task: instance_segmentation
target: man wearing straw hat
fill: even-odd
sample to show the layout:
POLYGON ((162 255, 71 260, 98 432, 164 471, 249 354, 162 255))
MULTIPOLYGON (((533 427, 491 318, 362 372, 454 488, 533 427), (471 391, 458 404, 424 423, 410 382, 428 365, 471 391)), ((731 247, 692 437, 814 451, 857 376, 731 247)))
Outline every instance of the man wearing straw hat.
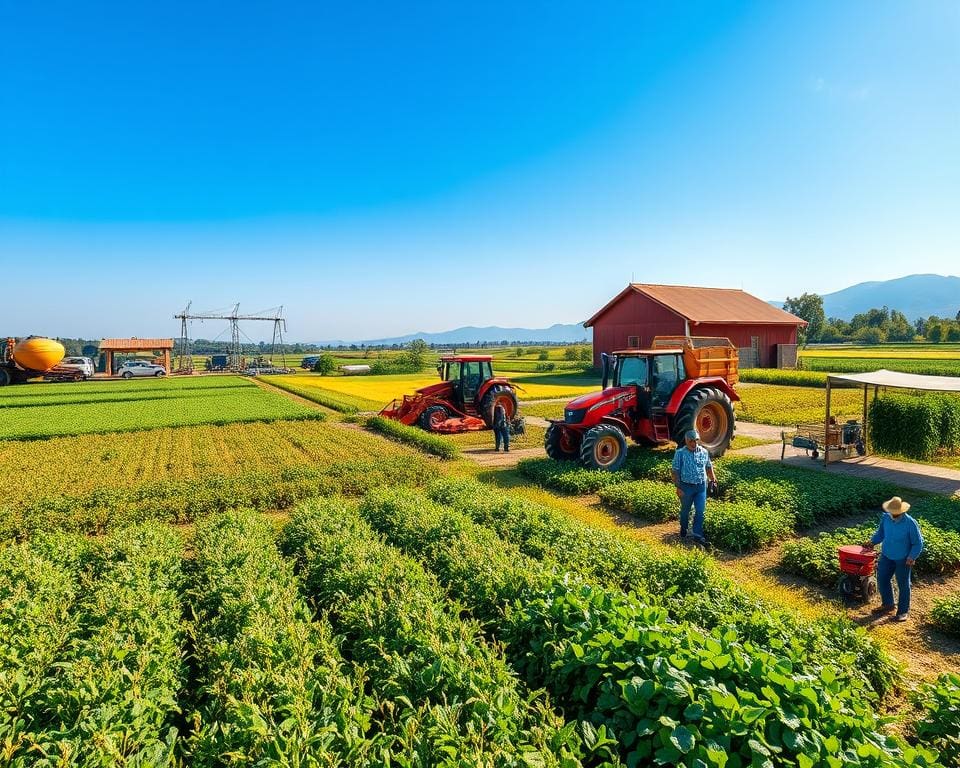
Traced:
POLYGON ((865 546, 870 548, 883 543, 877 565, 877 580, 882 604, 873 611, 877 614, 888 614, 896 610, 895 621, 907 621, 909 612, 911 595, 911 573, 913 565, 923 549, 923 540, 917 521, 907 514, 910 504, 895 496, 882 504, 884 512, 877 530, 865 546), (898 604, 894 606, 892 583, 894 575, 897 581, 899 596, 898 604))

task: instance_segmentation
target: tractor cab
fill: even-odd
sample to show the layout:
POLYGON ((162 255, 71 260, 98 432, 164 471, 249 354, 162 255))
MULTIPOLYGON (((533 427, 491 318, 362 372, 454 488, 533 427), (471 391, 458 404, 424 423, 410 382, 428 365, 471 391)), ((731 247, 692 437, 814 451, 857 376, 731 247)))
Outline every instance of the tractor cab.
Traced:
POLYGON ((625 387, 637 387, 637 415, 648 418, 653 414, 666 408, 676 388, 686 377, 682 349, 636 349, 616 351, 611 355, 603 354, 603 390, 611 385, 616 388, 625 387))
POLYGON ((462 409, 468 408, 475 403, 478 395, 486 382, 493 378, 492 365, 492 356, 467 356, 445 357, 441 359, 437 367, 438 372, 442 381, 451 383, 454 399, 462 409))

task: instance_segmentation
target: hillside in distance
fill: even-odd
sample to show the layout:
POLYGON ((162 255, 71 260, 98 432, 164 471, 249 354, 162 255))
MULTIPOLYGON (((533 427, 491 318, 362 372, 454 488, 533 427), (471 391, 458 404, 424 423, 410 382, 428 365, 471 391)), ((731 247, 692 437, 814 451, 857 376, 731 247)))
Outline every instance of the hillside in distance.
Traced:
POLYGON ((579 324, 557 324, 541 329, 519 328, 507 328, 496 326, 482 327, 468 326, 441 332, 419 332, 394 337, 347 342, 337 341, 317 342, 318 345, 363 344, 370 346, 404 344, 416 339, 422 339, 429 344, 461 346, 478 342, 497 343, 505 340, 510 343, 567 343, 590 342, 593 332, 579 324))
MULTIPOLYGON (((887 307, 904 313, 909 320, 933 315, 950 318, 955 317, 960 309, 960 277, 931 274, 915 274, 885 281, 873 281, 860 283, 838 291, 822 295, 826 316, 849 320, 856 314, 863 313, 873 308, 887 307)), ((770 303, 782 307, 782 300, 770 303)))

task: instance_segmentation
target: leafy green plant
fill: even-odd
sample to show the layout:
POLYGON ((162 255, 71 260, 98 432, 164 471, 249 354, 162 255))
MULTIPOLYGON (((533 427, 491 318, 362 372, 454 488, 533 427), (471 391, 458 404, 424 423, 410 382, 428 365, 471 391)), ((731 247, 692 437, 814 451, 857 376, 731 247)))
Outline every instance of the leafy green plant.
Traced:
POLYGON ((596 493, 601 489, 630 479, 630 475, 625 471, 611 472, 603 470, 591 470, 583 468, 575 462, 554 461, 548 458, 531 458, 518 461, 517 469, 520 474, 539 485, 567 493, 581 495, 596 493))
POLYGON ((936 681, 922 685, 914 698, 914 703, 920 711, 920 716, 915 720, 913 729, 918 743, 924 746, 939 751, 940 765, 949 766, 960 766, 960 675, 949 673, 938 676, 936 681))
POLYGON ((934 600, 930 616, 931 623, 939 629, 950 634, 960 636, 960 592, 955 592, 945 597, 934 600))
POLYGON ((453 459, 459 455, 459 449, 456 444, 443 438, 439 435, 426 432, 418 428, 405 425, 397 421, 378 416, 374 416, 366 420, 366 428, 388 437, 413 446, 428 453, 435 455, 443 459, 453 459))
POLYGON ((943 444, 942 427, 944 420, 942 399, 928 395, 920 396, 889 394, 871 401, 869 420, 871 441, 875 450, 922 459, 932 458, 943 444))

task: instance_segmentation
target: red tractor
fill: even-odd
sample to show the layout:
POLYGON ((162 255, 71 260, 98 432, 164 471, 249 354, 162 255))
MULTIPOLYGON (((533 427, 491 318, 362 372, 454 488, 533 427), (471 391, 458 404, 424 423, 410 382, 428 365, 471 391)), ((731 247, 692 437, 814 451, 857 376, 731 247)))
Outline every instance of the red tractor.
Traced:
POLYGON ((713 458, 722 455, 732 440, 735 424, 733 402, 740 400, 734 389, 737 380, 737 350, 727 339, 702 337, 655 337, 651 349, 630 349, 603 355, 603 391, 579 397, 566 403, 563 420, 552 420, 545 437, 546 453, 555 460, 577 460, 586 468, 618 470, 626 460, 628 436, 638 443, 659 444, 672 441, 682 444, 685 431, 695 429, 700 433, 701 443, 713 458))
POLYGON ((518 408, 516 393, 517 386, 505 378, 493 376, 492 357, 488 355, 452 355, 442 357, 437 368, 442 382, 417 390, 414 395, 404 395, 403 400, 394 400, 381 411, 379 415, 410 425, 417 425, 427 431, 448 433, 480 430, 492 427, 495 408, 499 405, 504 408, 507 419, 517 428, 519 420, 517 416, 518 408))

